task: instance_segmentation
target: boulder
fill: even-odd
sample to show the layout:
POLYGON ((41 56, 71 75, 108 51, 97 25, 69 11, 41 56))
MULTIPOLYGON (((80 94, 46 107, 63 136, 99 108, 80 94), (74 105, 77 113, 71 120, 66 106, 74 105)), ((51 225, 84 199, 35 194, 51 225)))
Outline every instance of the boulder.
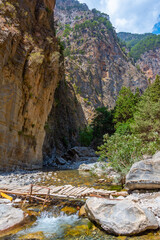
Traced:
POLYGON ((141 208, 138 204, 130 200, 111 200, 103 199, 91 198, 86 201, 85 209, 89 219, 95 222, 103 229, 109 234, 122 235, 128 236, 138 234, 145 231, 149 229, 158 229, 158 223, 156 218, 154 214, 149 210, 145 208, 141 208))
POLYGON ((104 175, 108 177, 109 178, 118 180, 120 179, 120 175, 114 171, 114 169, 106 162, 94 162, 96 163, 85 164, 81 164, 78 169, 80 171, 89 171, 98 176, 100 176, 104 175))
POLYGON ((2 204, 0 204, 0 233, 4 231, 8 230, 19 224, 23 221, 25 217, 24 213, 21 209, 15 208, 10 205, 2 204))
POLYGON ((141 208, 146 208, 153 212, 154 216, 155 215, 158 222, 160 228, 160 192, 156 192, 154 193, 150 193, 136 194, 132 194, 128 196, 127 195, 127 199, 131 199, 129 200, 135 201, 139 204, 141 208))
POLYGON ((160 189, 160 152, 157 152, 152 158, 145 160, 144 160, 134 163, 126 177, 126 186, 129 190, 142 189, 160 189))
POLYGON ((92 160, 92 157, 95 162, 97 159, 97 157, 94 150, 92 148, 86 147, 76 147, 69 149, 62 157, 65 159, 73 161, 86 161, 91 158, 92 160))

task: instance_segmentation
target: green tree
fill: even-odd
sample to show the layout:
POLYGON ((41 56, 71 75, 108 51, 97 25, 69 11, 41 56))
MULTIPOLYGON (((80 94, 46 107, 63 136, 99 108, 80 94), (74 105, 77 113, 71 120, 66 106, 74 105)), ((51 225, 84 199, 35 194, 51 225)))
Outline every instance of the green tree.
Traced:
POLYGON ((122 124, 125 123, 129 120, 133 119, 133 115, 136 109, 136 105, 140 98, 139 90, 137 89, 135 94, 129 89, 131 88, 123 87, 122 88, 119 93, 119 95, 116 102, 116 106, 114 112, 114 120, 113 120, 116 125, 116 129, 117 128, 122 124))
POLYGON ((82 146, 86 146, 86 147, 90 146, 91 143, 93 139, 93 130, 90 126, 86 126, 83 130, 81 130, 79 134, 80 138, 80 142, 82 146))
POLYGON ((103 135, 107 133, 110 135, 113 134, 114 130, 113 117, 113 112, 108 110, 108 108, 106 107, 100 107, 102 108, 97 108, 95 114, 94 120, 92 121, 91 125, 93 129, 93 134, 94 138, 101 138, 102 140, 103 135))
POLYGON ((136 112, 134 114, 134 121, 131 125, 132 131, 140 136, 142 140, 149 143, 150 142, 154 143, 157 147, 158 148, 160 141, 160 77, 158 76, 157 76, 154 83, 146 89, 146 90, 142 97, 140 102, 138 103, 136 112))

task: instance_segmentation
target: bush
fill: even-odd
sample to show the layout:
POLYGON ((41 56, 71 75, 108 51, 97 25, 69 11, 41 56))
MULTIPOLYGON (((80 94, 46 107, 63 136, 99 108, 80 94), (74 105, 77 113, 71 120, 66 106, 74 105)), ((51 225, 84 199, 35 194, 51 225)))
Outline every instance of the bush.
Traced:
POLYGON ((117 133, 121 135, 124 135, 131 134, 131 125, 130 127, 131 121, 126 121, 128 122, 124 123, 119 124, 119 125, 116 130, 116 134, 117 133))
POLYGON ((104 135, 104 144, 97 148, 100 151, 96 152, 100 155, 100 160, 105 160, 103 159, 107 158, 114 170, 120 173, 122 177, 124 177, 131 167, 134 162, 139 161, 142 157, 144 149, 142 140, 136 136, 134 135, 121 135, 117 133, 116 133, 110 137, 109 138, 108 134, 104 135))

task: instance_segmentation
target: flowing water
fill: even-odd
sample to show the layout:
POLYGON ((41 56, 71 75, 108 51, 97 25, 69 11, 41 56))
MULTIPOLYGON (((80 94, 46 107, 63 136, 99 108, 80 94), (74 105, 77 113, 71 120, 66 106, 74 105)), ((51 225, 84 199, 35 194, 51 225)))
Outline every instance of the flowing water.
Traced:
MULTIPOLYGON (((99 229, 95 226, 86 218, 80 218, 78 215, 78 206, 81 206, 83 204, 75 201, 72 202, 63 200, 55 202, 54 206, 50 206, 43 211, 41 213, 33 223, 29 224, 5 237, 1 237, 0 240, 24 240, 28 239, 37 240, 85 240, 135 240, 160 240, 160 232, 155 232, 146 234, 142 236, 132 237, 117 237, 109 235, 99 229), (74 213, 69 213, 68 215, 62 211, 65 206, 74 207, 74 213)), ((48 177, 48 173, 43 173, 42 180, 41 184, 48 185, 52 184, 55 185, 71 184, 77 186, 85 186, 99 188, 110 189, 111 187, 105 184, 101 184, 96 180, 100 179, 88 173, 83 174, 78 172, 79 171, 62 171, 50 173, 48 177)), ((32 206, 34 210, 39 211, 40 206, 32 206)))

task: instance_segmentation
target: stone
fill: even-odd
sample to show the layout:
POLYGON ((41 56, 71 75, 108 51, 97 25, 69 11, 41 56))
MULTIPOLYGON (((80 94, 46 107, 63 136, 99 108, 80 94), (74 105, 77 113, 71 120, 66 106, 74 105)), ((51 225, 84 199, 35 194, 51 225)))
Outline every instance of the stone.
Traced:
POLYGON ((97 161, 97 157, 94 150, 92 148, 88 147, 76 147, 69 149, 66 154, 65 153, 63 157, 68 160, 79 161, 84 161, 88 159, 89 158, 94 158, 95 161, 95 157, 97 161))
POLYGON ((66 160, 65 160, 61 157, 56 157, 56 161, 55 159, 56 164, 61 165, 65 165, 67 163, 66 160))
POLYGON ((80 208, 79 213, 79 215, 78 213, 79 217, 81 217, 86 216, 85 205, 84 205, 80 208))
POLYGON ((70 236, 70 238, 78 237, 84 235, 82 236, 87 235, 89 235, 89 229, 87 225, 79 225, 81 226, 76 226, 69 229, 66 234, 65 236, 66 238, 70 236))
POLYGON ((114 180, 115 179, 119 180, 120 179, 120 175, 114 171, 115 170, 111 167, 109 165, 107 162, 94 162, 96 163, 82 164, 80 165, 78 169, 80 171, 89 171, 96 175, 101 176, 103 175, 108 176, 106 177, 114 180))
POLYGON ((72 207, 65 206, 65 207, 61 209, 61 211, 69 215, 74 214, 78 211, 74 208, 72 207))
POLYGON ((85 209, 89 219, 95 222, 103 229, 108 233, 118 235, 124 235, 128 236, 138 234, 147 230, 152 229, 157 229, 158 227, 158 223, 156 218, 154 214, 149 210, 145 208, 141 208, 138 204, 130 200, 111 200, 103 199, 91 198, 86 201, 85 209))
POLYGON ((155 215, 158 222, 160 228, 160 192, 156 192, 154 193, 150 193, 136 194, 132 194, 126 197, 128 198, 125 199, 129 199, 133 201, 138 203, 140 206, 140 207, 148 209, 153 212, 154 216, 155 215))
POLYGON ((142 189, 160 189, 160 152, 157 152, 152 158, 134 163, 126 177, 126 186, 129 190, 142 189))
POLYGON ((6 231, 13 227, 19 225, 17 224, 21 224, 24 220, 25 219, 25 215, 23 211, 21 209, 15 208, 10 205, 2 204, 0 204, 0 232, 6 231))
POLYGON ((43 232, 39 231, 40 232, 31 233, 24 235, 20 237, 19 238, 19 239, 26 240, 32 240, 30 239, 35 240, 44 240, 45 238, 45 236, 43 232))

